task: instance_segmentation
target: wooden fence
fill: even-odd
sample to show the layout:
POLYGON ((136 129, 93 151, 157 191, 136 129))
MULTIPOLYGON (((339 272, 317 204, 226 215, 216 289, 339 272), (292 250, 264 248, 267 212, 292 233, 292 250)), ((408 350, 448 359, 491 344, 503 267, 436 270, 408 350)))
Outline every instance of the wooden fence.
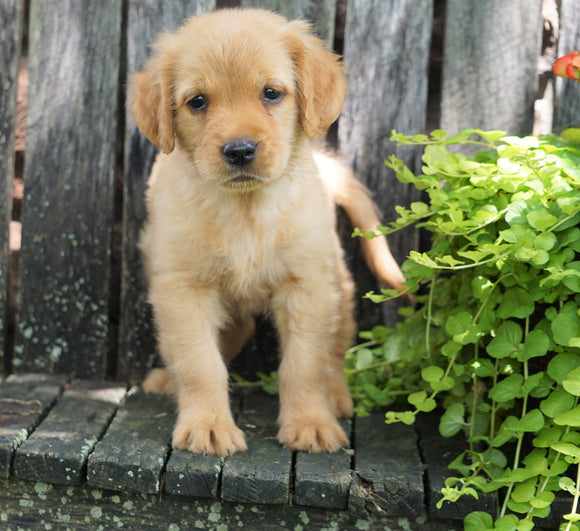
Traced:
MULTIPOLYGON (((143 195, 154 152, 124 108, 127 76, 141 67, 158 32, 174 30, 187 16, 240 2, 208 0, 99 0, 0 0, 0 372, 41 371, 136 382, 157 359, 136 239, 145 216, 143 195), (22 233, 20 252, 19 269, 9 260, 9 225, 19 209, 13 208, 14 178, 22 158, 24 190, 20 205, 22 233), (25 149, 16 145, 18 76, 27 67, 28 79, 25 149), (21 282, 16 301, 10 294, 17 279, 21 282)), ((351 88, 335 133, 340 154, 374 192, 387 220, 394 218, 394 205, 410 203, 419 193, 397 182, 382 162, 394 152, 416 168, 419 159, 417 151, 397 149, 389 140, 391 129, 412 134, 439 127, 453 133, 465 127, 501 129, 518 134, 532 133, 533 126, 558 129, 580 122, 580 85, 566 79, 555 82, 548 72, 556 55, 580 48, 580 0, 300 0, 242 0, 240 5, 272 8, 291 18, 310 18, 321 36, 343 54, 351 88), (543 117, 534 121, 535 110, 543 117)), ((356 243, 348 243, 351 264, 362 292, 376 287, 356 254, 356 243)), ((413 231, 393 236, 390 243, 399 259, 419 243, 413 231)), ((383 320, 382 310, 365 301, 361 306, 361 326, 369 326, 383 320)), ((384 315, 392 321, 395 309, 387 308, 384 315)))

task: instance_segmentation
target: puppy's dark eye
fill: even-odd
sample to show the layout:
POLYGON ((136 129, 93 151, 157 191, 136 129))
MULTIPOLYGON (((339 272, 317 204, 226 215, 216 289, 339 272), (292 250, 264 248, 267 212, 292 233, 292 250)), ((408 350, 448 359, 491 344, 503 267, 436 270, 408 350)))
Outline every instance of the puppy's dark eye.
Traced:
POLYGON ((187 101, 187 104, 190 108, 191 109, 195 111, 201 111, 206 109, 208 104, 207 100, 206 99, 203 95, 199 95, 194 97, 187 101))
POLYGON ((263 94, 263 98, 266 103, 276 103, 280 101, 283 97, 284 94, 280 91, 272 88, 271 87, 267 87, 266 89, 265 87, 263 94))

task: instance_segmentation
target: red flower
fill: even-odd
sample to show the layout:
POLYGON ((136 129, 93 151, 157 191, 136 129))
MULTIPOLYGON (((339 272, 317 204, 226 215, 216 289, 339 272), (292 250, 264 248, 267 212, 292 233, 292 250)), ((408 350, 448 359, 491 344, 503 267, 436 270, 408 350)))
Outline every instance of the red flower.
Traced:
POLYGON ((558 76, 575 80, 580 82, 580 51, 573 51, 566 55, 557 59, 553 67, 554 73, 558 76))

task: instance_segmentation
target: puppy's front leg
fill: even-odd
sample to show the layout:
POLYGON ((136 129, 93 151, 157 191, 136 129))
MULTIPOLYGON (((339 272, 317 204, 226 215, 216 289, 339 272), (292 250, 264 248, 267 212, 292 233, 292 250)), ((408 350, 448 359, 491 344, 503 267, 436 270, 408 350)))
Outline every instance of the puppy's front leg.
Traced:
POLYGON ((229 405, 227 369, 218 349, 219 332, 224 316, 218 293, 212 289, 191 287, 185 282, 179 282, 173 277, 153 279, 151 283, 151 298, 159 331, 159 340, 162 356, 177 385, 178 417, 173 436, 173 447, 197 453, 226 456, 247 449, 243 433, 234 423, 229 405))
POLYGON ((348 440, 333 414, 328 395, 327 383, 332 337, 337 325, 339 295, 329 284, 293 280, 280 289, 273 300, 274 312, 280 336, 282 351, 282 359, 279 372, 280 412, 278 422, 280 427, 278 438, 282 444, 293 449, 313 452, 334 451, 348 444, 348 440))

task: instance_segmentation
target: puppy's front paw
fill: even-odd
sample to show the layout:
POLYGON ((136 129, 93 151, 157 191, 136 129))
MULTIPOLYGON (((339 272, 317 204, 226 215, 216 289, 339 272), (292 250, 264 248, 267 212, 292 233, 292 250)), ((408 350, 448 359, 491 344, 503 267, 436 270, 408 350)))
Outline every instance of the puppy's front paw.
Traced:
POLYGON ((173 447, 177 449, 184 449, 197 454, 225 456, 231 455, 239 451, 243 451, 247 450, 244 433, 231 421, 227 420, 220 420, 215 418, 198 421, 178 420, 173 435, 173 447))
POLYGON ((301 450, 314 453, 325 452, 333 452, 343 447, 347 446, 349 442, 344 432, 335 418, 329 415, 327 418, 319 419, 308 418, 296 419, 282 423, 278 435, 279 442, 286 447, 295 450, 301 450))

